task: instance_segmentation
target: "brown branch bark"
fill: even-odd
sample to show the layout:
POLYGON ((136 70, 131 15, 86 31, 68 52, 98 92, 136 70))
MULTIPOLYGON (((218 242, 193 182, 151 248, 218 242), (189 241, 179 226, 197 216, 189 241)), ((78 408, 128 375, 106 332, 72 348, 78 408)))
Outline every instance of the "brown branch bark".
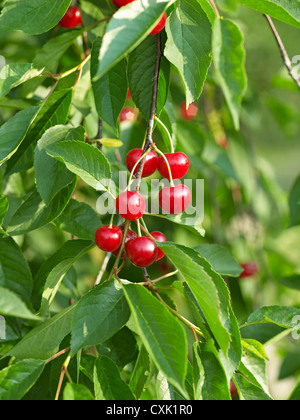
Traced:
POLYGON ((277 43, 279 47, 284 64, 286 67, 290 75, 300 90, 300 80, 294 75, 291 61, 283 43, 279 34, 270 16, 269 16, 265 14, 263 16, 265 17, 271 29, 277 43))
MULTIPOLYGON (((158 88, 159 76, 161 60, 162 53, 161 42, 161 37, 160 33, 156 35, 157 39, 157 47, 156 60, 153 81, 152 98, 151 103, 150 114, 147 132, 146 138, 143 150, 143 155, 153 143, 152 137, 155 119, 156 114, 157 110, 157 102, 158 88)), ((141 179, 146 157, 140 162, 135 178, 137 179, 136 190, 138 192, 140 188, 141 179)))

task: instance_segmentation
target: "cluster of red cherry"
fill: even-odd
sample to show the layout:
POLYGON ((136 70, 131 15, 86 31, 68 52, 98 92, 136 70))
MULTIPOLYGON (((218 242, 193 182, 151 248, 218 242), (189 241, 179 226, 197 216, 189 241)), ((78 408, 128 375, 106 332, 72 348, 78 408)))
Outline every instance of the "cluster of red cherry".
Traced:
MULTIPOLYGON (((186 175, 189 169, 189 158, 182 152, 165 153, 158 156, 154 150, 150 150, 143 158, 143 149, 133 149, 126 155, 126 164, 128 171, 132 174, 136 174, 138 169, 138 165, 141 159, 145 159, 141 177, 148 177, 158 170, 161 175, 171 181, 171 186, 162 188, 159 194, 159 205, 165 213, 172 214, 179 214, 186 210, 191 201, 191 192, 187 186, 181 184, 173 185, 173 179, 180 179, 186 175)), ((129 229, 125 241, 125 252, 122 257, 126 256, 135 266, 142 267, 148 267, 156 261, 160 260, 164 255, 163 251, 157 247, 156 242, 163 242, 167 240, 164 234, 158 231, 148 233, 147 231, 148 236, 139 236, 133 231, 129 229)), ((142 195, 135 191, 126 190, 118 195, 116 199, 116 210, 123 219, 130 221, 138 221, 143 215, 146 208, 146 204, 142 195)), ((123 238, 123 226, 119 227, 111 224, 100 227, 95 234, 95 240, 98 247, 103 250, 118 255, 123 238)))

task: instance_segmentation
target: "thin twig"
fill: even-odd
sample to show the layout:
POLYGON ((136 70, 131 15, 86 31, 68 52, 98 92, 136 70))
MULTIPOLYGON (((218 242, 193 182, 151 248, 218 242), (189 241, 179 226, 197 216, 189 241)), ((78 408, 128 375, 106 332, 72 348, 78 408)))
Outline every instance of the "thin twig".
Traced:
POLYGON ((288 54, 277 30, 270 16, 269 16, 265 14, 263 16, 265 17, 271 29, 277 43, 279 47, 284 64, 286 67, 290 75, 297 85, 300 90, 300 81, 295 75, 293 71, 292 64, 288 54))
POLYGON ((56 391, 55 400, 58 400, 62 386, 65 374, 68 378, 70 382, 71 380, 67 370, 71 359, 70 353, 67 358, 63 364, 61 368, 61 372, 59 380, 57 389, 56 391))
POLYGON ((211 5, 213 8, 218 19, 219 18, 220 20, 220 15, 218 9, 214 0, 209 0, 211 4, 211 5))
POLYGON ((70 350, 70 347, 68 347, 64 349, 57 353, 47 360, 45 364, 47 364, 53 361, 53 360, 66 353, 70 350))
POLYGON ((109 261, 111 256, 111 253, 107 253, 104 260, 95 282, 95 286, 100 284, 103 276, 105 272, 109 261))
MULTIPOLYGON (((153 140, 152 138, 155 119, 156 114, 157 110, 157 103, 158 87, 160 67, 162 54, 161 42, 161 38, 160 34, 157 34, 157 49, 155 67, 153 81, 152 97, 149 120, 146 138, 143 150, 143 155, 153 144, 153 140)), ((146 157, 140 162, 136 175, 136 181, 137 179, 136 188, 137 193, 140 187, 142 175, 146 157)))

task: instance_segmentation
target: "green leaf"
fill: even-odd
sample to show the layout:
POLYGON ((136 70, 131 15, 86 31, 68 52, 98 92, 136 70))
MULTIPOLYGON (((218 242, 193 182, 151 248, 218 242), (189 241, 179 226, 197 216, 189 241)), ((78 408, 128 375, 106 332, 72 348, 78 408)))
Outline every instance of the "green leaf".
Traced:
POLYGON ((35 191, 27 198, 23 204, 19 207, 10 220, 7 228, 7 232, 12 235, 21 235, 30 231, 37 229, 50 223, 58 217, 64 209, 70 200, 74 190, 76 182, 76 178, 72 183, 60 191, 48 205, 45 204, 39 194, 35 191))
POLYGON ((97 346, 99 354, 108 356, 116 363, 121 371, 125 366, 131 362, 135 361, 138 352, 138 348, 136 339, 134 333, 128 328, 125 326, 115 334, 109 339, 103 343, 97 346), (123 345, 126 341, 126 346, 123 345))
POLYGON ((68 49, 77 38, 79 36, 83 33, 85 29, 75 29, 73 30, 69 30, 51 39, 47 42, 44 45, 37 53, 34 58, 33 62, 34 68, 44 68, 49 71, 56 71, 57 65, 61 57, 68 49))
POLYGON ((102 40, 101 38, 97 38, 92 47, 91 68, 91 76, 96 108, 100 118, 110 125, 117 134, 118 130, 118 118, 126 100, 127 94, 127 84, 126 61, 122 60, 118 63, 102 77, 96 81, 93 81, 94 77, 97 73, 98 65, 98 59, 102 40))
POLYGON ((62 341, 71 331, 73 315, 76 305, 71 305, 71 306, 63 310, 48 320, 39 325, 33 329, 19 342, 9 351, 7 355, 14 356, 19 359, 25 359, 29 358, 42 360, 46 360, 56 354, 62 341))
POLYGON ((144 345, 157 367, 176 388, 185 395, 187 394, 184 387, 184 381, 187 369, 187 342, 184 330, 181 325, 168 310, 164 305, 163 305, 142 286, 135 284, 124 284, 123 289, 137 327, 139 334, 144 345))
POLYGON ((27 63, 14 63, 8 64, 0 71, 0 98, 5 96, 14 88, 31 79, 38 77, 42 72, 42 70, 38 70, 33 67, 33 64, 27 63))
POLYGON ((250 353, 259 358, 263 360, 268 360, 268 358, 265 352, 264 348, 262 344, 256 340, 250 339, 245 339, 243 340, 242 341, 243 349, 244 349, 249 353, 250 353))
POLYGON ((99 63, 97 71, 95 75, 95 80, 101 77, 112 68, 144 40, 147 36, 154 28, 158 22, 168 3, 168 0, 137 0, 134 2, 122 7, 114 14, 107 27, 103 40, 99 56, 99 63))
POLYGON ((20 111, 13 116, 5 123, 0 127, 0 165, 7 160, 16 152, 19 145, 22 141, 28 130, 31 123, 39 108, 37 107, 33 107, 20 111))
POLYGON ((116 283, 111 281, 97 286, 84 296, 78 303, 74 316, 72 331, 72 338, 71 343, 72 355, 85 346, 90 346, 103 343, 110 338, 127 323, 130 313, 123 291, 116 283))
POLYGON ((30 168, 33 162, 33 154, 37 141, 40 139, 47 129, 55 125, 64 124, 66 123, 72 99, 73 93, 73 89, 61 89, 63 90, 54 91, 44 103, 36 114, 34 120, 21 143, 17 151, 7 164, 6 173, 30 168))
POLYGON ((85 385, 72 383, 67 383, 67 384, 64 389, 63 394, 63 400, 71 401, 86 400, 94 400, 94 397, 90 391, 85 385))
POLYGON ((243 355, 239 368, 239 372, 243 374, 250 382, 259 388, 263 391, 269 396, 270 396, 268 385, 268 381, 266 367, 266 360, 257 355, 251 351, 250 352, 246 350, 243 355))
POLYGON ((293 226, 300 224, 300 175, 295 181, 290 192, 289 199, 290 220, 290 225, 293 226))
POLYGON ((299 401, 300 397, 300 378, 297 382, 297 383, 291 394, 288 399, 288 400, 293 401, 293 400, 295 401, 299 401))
POLYGON ((143 344, 141 346, 140 351, 133 370, 130 381, 129 385, 136 398, 139 398, 148 380, 149 380, 150 362, 149 355, 143 344))
POLYGON ((164 53, 168 60, 178 68, 185 87, 187 105, 198 99, 202 91, 211 62, 211 25, 206 14, 200 5, 197 0, 179 0, 175 9, 172 13, 166 24, 166 28, 168 39, 164 53))
POLYGON ((25 259, 21 250, 12 238, 8 237, 0 239, 0 286, 5 287, 18 296, 23 302, 27 303, 32 291, 32 275, 28 264, 25 259))
MULTIPOLYGON (((211 330, 224 353, 227 354, 231 339, 226 327, 229 317, 228 306, 222 310, 220 306, 222 297, 222 291, 217 288, 213 280, 211 271, 206 260, 200 257, 197 252, 186 247, 180 246, 167 242, 162 244, 161 248, 177 268, 183 276, 192 292, 202 311, 211 330)), ((226 296, 227 301, 230 296, 226 296)))
POLYGON ((255 9, 261 13, 270 15, 272 17, 294 26, 300 28, 300 21, 299 0, 239 0, 239 3, 251 8, 255 9))
POLYGON ((33 320, 40 320, 40 318, 32 313, 18 296, 10 290, 0 286, 0 314, 6 316, 16 317, 24 319, 33 320))
POLYGON ((261 400, 265 400, 269 401, 273 399, 268 395, 260 388, 247 380, 243 375, 239 374, 235 374, 234 377, 234 381, 237 385, 240 399, 248 401, 248 400, 252 401, 256 400, 260 401, 261 400))
POLYGON ((37 380, 41 374, 43 370, 44 366, 44 362, 37 360, 23 360, 11 365, 0 371, 0 400, 5 401, 19 400, 27 393, 37 380))
POLYGON ((300 317, 300 309, 293 307, 275 305, 273 306, 266 306, 259 309, 252 313, 247 320, 247 324, 254 323, 264 323, 266 322, 273 323, 284 328, 294 328, 297 324, 295 317, 300 317))
POLYGON ((136 399, 129 387, 122 379, 119 370, 117 366, 111 359, 106 356, 99 356, 96 360, 94 368, 94 384, 96 400, 134 400, 136 399))
POLYGON ((107 159, 101 151, 89 144, 76 141, 71 142, 67 141, 63 141, 49 146, 45 149, 49 155, 64 163, 69 170, 80 177, 89 185, 98 191, 106 189, 104 181, 111 178, 111 172, 109 163, 107 159))
POLYGON ((195 393, 198 399, 205 400, 231 400, 231 398, 228 386, 228 381, 223 367, 219 359, 217 351, 212 342, 204 343, 194 343, 193 349, 194 351, 194 360, 193 365, 195 389, 195 393))
POLYGON ((48 146, 64 140, 67 141, 84 141, 84 129, 81 127, 75 128, 71 128, 67 126, 55 126, 47 130, 37 144, 35 149, 34 162, 37 189, 45 204, 49 204, 56 194, 72 182, 75 177, 73 173, 67 170, 67 169, 63 163, 57 161, 49 156, 45 151, 48 146))
POLYGON ((65 243, 54 255, 44 262, 36 276, 35 287, 44 285, 43 290, 40 311, 41 316, 47 316, 50 306, 54 299, 60 285, 66 274, 75 262, 90 250, 94 246, 94 242, 81 240, 72 240, 65 243))
POLYGON ((245 69, 245 52, 243 44, 243 36, 237 25, 231 21, 226 19, 216 19, 213 30, 213 54, 214 66, 217 79, 221 87, 225 97, 233 119, 235 128, 239 130, 239 118, 240 108, 247 84, 247 77, 245 69))
POLYGON ((222 275, 227 276, 235 277, 239 277, 239 276, 243 270, 231 254, 228 249, 220 245, 214 244, 205 244, 195 247, 194 249, 211 264, 213 270, 222 275))
POLYGON ((1 195, 0 196, 0 226, 2 225, 4 218, 7 212, 9 206, 7 198, 1 195))
POLYGON ((0 35, 13 30, 20 30, 31 35, 36 35, 44 33, 50 30, 59 22, 66 12, 71 3, 71 0, 7 0, 5 3, 0 16, 0 35))
POLYGON ((292 276, 286 277, 281 280, 281 284, 282 284, 287 287, 290 288, 297 290, 300 290, 300 276, 298 275, 294 275, 296 276, 292 276))
POLYGON ((161 215, 156 213, 149 213, 151 216, 158 217, 169 220, 174 223, 182 226, 191 231, 195 234, 200 234, 201 236, 205 236, 205 231, 202 225, 203 221, 203 213, 195 208, 189 207, 189 213, 185 212, 181 214, 173 215, 169 214, 165 214, 161 215))
MULTIPOLYGON (((133 50, 129 57, 128 64, 128 72, 129 88, 131 96, 135 104, 142 113, 147 121, 149 120, 153 83, 153 79, 155 67, 157 47, 156 36, 148 36, 138 47, 133 50)), ((161 62, 159 78, 157 104, 157 114, 159 116, 166 102, 168 93, 170 74, 170 65, 166 58, 162 57, 161 62)))
POLYGON ((94 240, 96 230, 100 227, 101 223, 100 219, 96 212, 88 205, 82 202, 79 202, 73 199, 71 199, 69 203, 65 209, 59 217, 55 220, 55 224, 61 229, 65 231, 70 233, 80 239, 94 240))

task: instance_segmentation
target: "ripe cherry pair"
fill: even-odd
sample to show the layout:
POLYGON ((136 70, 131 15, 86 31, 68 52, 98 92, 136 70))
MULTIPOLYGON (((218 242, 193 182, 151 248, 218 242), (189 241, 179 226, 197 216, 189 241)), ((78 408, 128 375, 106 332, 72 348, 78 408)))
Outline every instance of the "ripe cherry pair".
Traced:
MULTIPOLYGON (((168 214, 179 214, 186 210, 191 201, 191 193, 188 187, 184 185, 173 185, 173 180, 183 178, 187 173, 189 169, 189 158, 182 152, 160 154, 159 157, 153 149, 146 155, 141 177, 146 177, 151 176, 157 169, 162 177, 167 179, 172 182, 170 187, 164 187, 159 194, 159 204, 163 211, 168 214)), ((119 195, 117 202, 117 211, 123 218, 129 218, 126 214, 127 209, 124 205, 125 201, 132 207, 134 213, 129 220, 135 220, 141 218, 145 210, 145 204, 143 198, 137 193, 128 191, 119 195), (140 210, 135 212, 135 208, 140 210)), ((127 154, 126 163, 129 172, 137 173, 139 167, 135 164, 141 159, 143 153, 142 149, 133 149, 127 154)))
MULTIPOLYGON (((136 267, 147 267, 151 265, 155 262, 163 258, 164 254, 162 250, 158 248, 155 241, 162 242, 168 241, 162 232, 156 231, 150 233, 151 237, 143 236, 138 237, 136 233, 133 230, 129 229, 125 241, 125 248, 121 258, 128 258, 136 267)), ((99 248, 107 252, 111 252, 116 256, 118 255, 123 239, 123 227, 104 225, 99 228, 96 233, 95 238, 96 243, 99 248)))

